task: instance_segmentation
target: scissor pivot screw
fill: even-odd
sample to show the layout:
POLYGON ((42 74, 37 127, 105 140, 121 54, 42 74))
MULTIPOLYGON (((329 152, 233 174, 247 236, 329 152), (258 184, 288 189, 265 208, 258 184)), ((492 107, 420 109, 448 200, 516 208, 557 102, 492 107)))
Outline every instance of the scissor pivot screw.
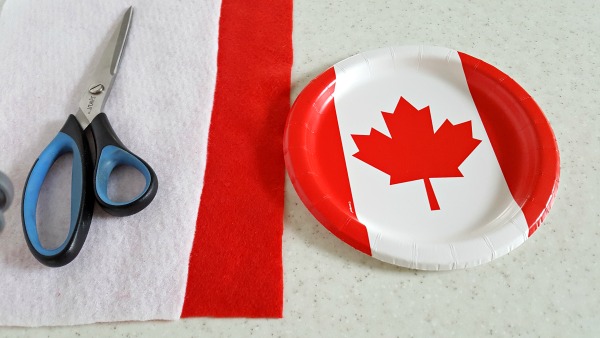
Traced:
POLYGON ((103 92, 104 91, 104 87, 102 84, 98 84, 93 86, 89 88, 89 93, 93 95, 97 95, 103 92))

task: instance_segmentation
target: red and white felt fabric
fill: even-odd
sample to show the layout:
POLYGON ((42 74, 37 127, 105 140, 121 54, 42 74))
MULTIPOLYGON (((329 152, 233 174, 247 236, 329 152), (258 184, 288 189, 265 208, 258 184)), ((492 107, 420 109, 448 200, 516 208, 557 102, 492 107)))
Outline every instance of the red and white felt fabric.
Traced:
MULTIPOLYGON (((99 2, 6 0, 0 13, 0 139, 1 149, 0 169, 11 177, 19 196, 31 165, 75 108, 81 92, 81 81, 126 9, 133 4, 134 12, 129 38, 115 84, 105 110, 122 141, 154 168, 160 181, 158 194, 152 204, 139 214, 124 218, 111 217, 97 207, 85 246, 77 258, 67 266, 54 269, 40 265, 28 251, 21 228, 19 201, 6 213, 7 225, 0 238, 0 325, 38 326, 43 325, 66 325, 111 321, 165 319, 195 316, 282 317, 283 288, 281 248, 284 171, 281 140, 289 103, 292 50, 291 40, 292 0, 263 1, 219 0, 207 1, 111 0, 99 2)), ((61 161, 42 191, 39 213, 50 224, 68 224, 68 214, 53 210, 68 210, 70 186, 59 183, 69 182, 69 161, 61 161)), ((126 188, 130 183, 131 173, 123 173, 120 181, 126 188)))

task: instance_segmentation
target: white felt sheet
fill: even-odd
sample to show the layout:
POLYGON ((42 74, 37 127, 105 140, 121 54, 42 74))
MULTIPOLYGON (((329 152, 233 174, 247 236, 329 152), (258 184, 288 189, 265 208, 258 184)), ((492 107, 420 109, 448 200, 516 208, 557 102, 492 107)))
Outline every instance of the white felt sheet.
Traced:
MULTIPOLYGON (((207 137, 215 85, 220 1, 105 0, 101 1, 5 0, 0 13, 0 167, 13 181, 17 198, 6 214, 7 225, 0 237, 0 325, 68 325, 96 322, 179 318, 184 299, 188 262, 194 234, 206 160, 207 137), (29 170, 39 154, 58 132, 69 114, 75 113, 88 67, 95 65, 102 48, 130 5, 134 6, 132 25, 119 72, 105 109, 114 129, 127 147, 145 160, 154 168, 159 180, 158 194, 152 204, 139 214, 124 218, 111 217, 97 206, 86 243, 78 257, 66 267, 48 268, 36 261, 27 248, 22 230, 20 198, 29 170)), ((38 210, 40 227, 68 223, 70 159, 63 159, 56 165, 43 189, 38 210)), ((131 171, 120 172, 121 189, 140 185, 131 171)))

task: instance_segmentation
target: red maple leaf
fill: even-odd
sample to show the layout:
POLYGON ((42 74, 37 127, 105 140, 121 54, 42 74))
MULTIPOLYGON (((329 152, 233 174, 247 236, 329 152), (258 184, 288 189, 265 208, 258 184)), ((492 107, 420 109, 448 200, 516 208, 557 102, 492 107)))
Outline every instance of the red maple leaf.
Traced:
POLYGON ((477 146, 481 141, 472 137, 471 121, 454 125, 446 119, 438 130, 434 132, 431 117, 429 106, 418 110, 407 101, 401 97, 393 113, 381 112, 391 137, 387 136, 372 128, 369 135, 351 135, 359 150, 353 156, 390 176, 390 185, 423 179, 431 210, 441 210, 430 182, 430 178, 458 177, 464 177, 458 168, 477 146))

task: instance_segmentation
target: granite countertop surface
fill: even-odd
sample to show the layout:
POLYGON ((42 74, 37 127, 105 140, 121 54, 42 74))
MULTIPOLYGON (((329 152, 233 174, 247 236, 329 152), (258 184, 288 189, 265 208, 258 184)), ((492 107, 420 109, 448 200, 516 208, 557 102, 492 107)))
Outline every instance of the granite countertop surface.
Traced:
POLYGON ((246 336, 357 337, 377 336, 424 337, 600 337, 600 198, 600 4, 594 1, 509 0, 505 1, 383 1, 299 0, 294 3, 294 59, 291 102, 311 79, 336 62, 357 53, 380 47, 413 44, 439 45, 462 51, 487 61, 510 75, 530 93, 545 113, 555 132, 561 156, 561 178, 555 203, 546 221, 532 237, 513 252, 490 263, 471 269, 446 272, 422 272, 396 267, 365 256, 343 243, 321 226, 304 207, 288 180, 286 186, 285 229, 283 240, 285 291, 284 318, 275 320, 198 318, 168 322, 111 323, 72 327, 26 329, 22 328, 1 328, 0 337, 74 337, 78 336, 169 337, 242 337, 246 336))

